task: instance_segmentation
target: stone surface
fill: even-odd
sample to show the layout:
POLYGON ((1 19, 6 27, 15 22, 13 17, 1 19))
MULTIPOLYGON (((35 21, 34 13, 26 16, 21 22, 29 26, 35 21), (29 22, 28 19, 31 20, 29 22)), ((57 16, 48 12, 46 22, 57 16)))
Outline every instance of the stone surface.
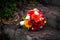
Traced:
POLYGON ((46 27, 46 28, 39 31, 24 31, 23 29, 17 28, 16 28, 15 24, 14 26, 12 25, 13 26, 7 25, 2 26, 4 27, 3 30, 4 28, 3 32, 4 30, 5 36, 4 35, 3 39, 4 40, 8 39, 7 38, 5 39, 4 39, 6 36, 7 33, 7 37, 9 37, 9 40, 60 40, 60 32, 57 30, 50 27, 46 27), (11 28, 12 26, 13 28, 14 29, 11 28))
MULTIPOLYGON (((60 29, 60 24, 59 26, 60 22, 60 8, 58 7, 52 6, 48 6, 44 7, 44 6, 40 4, 36 6, 38 7, 36 8, 38 8, 43 12, 44 12, 45 15, 47 20, 47 24, 44 29, 43 29, 39 31, 25 31, 19 28, 18 26, 14 25, 3 25, 1 31, 2 29, 4 34, 2 34, 2 38, 0 39, 5 40, 60 40, 60 30, 56 30, 58 28, 59 29, 60 29), (54 29, 55 27, 56 29, 54 29)), ((30 8, 31 9, 33 7, 29 7, 26 9, 22 9, 24 10, 28 10, 30 8)), ((22 13, 21 15, 23 15, 22 13)))
POLYGON ((41 0, 44 2, 48 4, 51 4, 57 6, 55 5, 60 6, 60 0, 41 0))

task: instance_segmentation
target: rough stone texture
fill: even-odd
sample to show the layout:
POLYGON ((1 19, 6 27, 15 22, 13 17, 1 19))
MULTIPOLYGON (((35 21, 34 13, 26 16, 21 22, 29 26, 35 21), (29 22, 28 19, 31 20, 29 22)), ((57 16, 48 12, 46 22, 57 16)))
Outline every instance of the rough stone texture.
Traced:
POLYGON ((60 0, 52 0, 52 4, 56 5, 60 5, 60 0))
POLYGON ((60 0, 42 0, 45 2, 49 4, 60 6, 60 0))
POLYGON ((9 36, 10 40, 14 40, 15 38, 15 31, 17 27, 16 25, 8 25, 6 26, 7 25, 3 26, 3 29, 5 30, 3 30, 5 34, 9 34, 6 36, 9 36))
POLYGON ((26 37, 25 33, 23 33, 25 32, 20 29, 17 29, 15 33, 15 40, 27 40, 26 37))
MULTIPOLYGON (((15 24, 14 26, 12 25, 13 26, 8 25, 4 25, 6 26, 3 26, 4 30, 4 33, 7 34, 8 34, 7 37, 9 37, 9 40, 60 40, 60 32, 57 30, 50 27, 46 27, 46 28, 39 31, 24 31, 23 29, 17 28, 16 28, 15 24), (13 28, 14 29, 11 28, 12 26, 13 28)), ((3 37, 3 40, 5 40, 8 38, 5 39, 3 37)), ((5 37, 6 37, 6 35, 4 36, 5 37)))
MULTIPOLYGON (((44 7, 43 5, 40 4, 37 5, 37 8, 39 8, 43 12, 44 12, 45 15, 47 20, 47 25, 45 26, 46 28, 43 29, 39 31, 25 31, 21 29, 17 26, 16 25, 5 25, 1 27, 3 28, 3 33, 4 33, 4 35, 2 34, 4 37, 2 37, 2 40, 60 40, 60 31, 53 28, 59 28, 60 29, 60 25, 59 24, 60 24, 60 8, 59 7, 55 7, 55 6, 47 6, 47 7, 44 7), (5 38, 6 36, 7 38, 5 38), (54 27, 52 28, 52 27, 54 27), (9 39, 8 38, 9 38, 9 39)), ((27 9, 22 9, 25 10, 25 11, 28 10, 30 8, 31 9, 30 5, 29 7, 27 7, 27 9)), ((21 14, 22 15, 22 14, 21 14)))

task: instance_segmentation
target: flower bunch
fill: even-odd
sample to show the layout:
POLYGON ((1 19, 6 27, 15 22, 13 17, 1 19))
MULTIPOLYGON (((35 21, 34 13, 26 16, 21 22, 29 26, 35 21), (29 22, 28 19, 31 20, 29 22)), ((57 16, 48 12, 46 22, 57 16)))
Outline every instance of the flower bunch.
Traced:
POLYGON ((20 21, 20 25, 25 25, 23 26, 29 30, 35 30, 33 31, 40 30, 42 27, 43 29, 44 24, 45 26, 46 20, 46 19, 43 13, 38 10, 35 9, 33 10, 28 11, 26 17, 25 16, 24 21, 20 21))

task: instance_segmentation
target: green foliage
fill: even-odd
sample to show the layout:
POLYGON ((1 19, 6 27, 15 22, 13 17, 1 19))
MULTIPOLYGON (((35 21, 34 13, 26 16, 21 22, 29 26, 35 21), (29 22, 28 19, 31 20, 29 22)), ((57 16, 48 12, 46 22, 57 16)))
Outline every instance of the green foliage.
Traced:
MULTIPOLYGON (((22 1, 19 2, 19 0, 0 0, 0 8, 1 6, 0 13, 0 17, 3 18, 7 18, 7 19, 11 18, 15 9, 17 5, 18 2, 20 6, 22 3, 22 1)), ((29 0, 30 3, 35 3, 37 1, 35 0, 29 0)))
POLYGON ((17 6, 15 2, 11 0, 5 0, 7 1, 1 0, 3 1, 0 0, 1 6, 1 11, 0 11, 2 19, 3 18, 8 18, 8 19, 12 17, 13 11, 15 10, 16 6, 17 6))
POLYGON ((23 29, 27 31, 29 29, 27 28, 24 26, 23 25, 23 29))

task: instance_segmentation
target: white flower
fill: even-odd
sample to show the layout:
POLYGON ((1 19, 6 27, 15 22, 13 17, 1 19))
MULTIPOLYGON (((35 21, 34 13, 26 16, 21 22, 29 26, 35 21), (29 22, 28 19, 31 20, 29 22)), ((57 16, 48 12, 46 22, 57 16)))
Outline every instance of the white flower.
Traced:
POLYGON ((35 11, 40 11, 36 8, 32 9, 35 11))
POLYGON ((31 29, 34 30, 34 28, 31 29))
POLYGON ((32 9, 34 10, 34 13, 35 15, 39 15, 38 11, 40 11, 36 8, 32 9))
POLYGON ((41 17, 40 20, 41 21, 45 19, 41 17))
POLYGON ((30 16, 28 14, 25 19, 30 19, 30 16))
POLYGON ((41 19, 44 20, 44 18, 41 19))
POLYGON ((39 15, 38 11, 34 11, 34 13, 35 15, 39 15))
POLYGON ((43 26, 40 26, 40 28, 43 28, 43 26))
POLYGON ((21 26, 24 25, 24 21, 20 21, 20 24, 21 26))

